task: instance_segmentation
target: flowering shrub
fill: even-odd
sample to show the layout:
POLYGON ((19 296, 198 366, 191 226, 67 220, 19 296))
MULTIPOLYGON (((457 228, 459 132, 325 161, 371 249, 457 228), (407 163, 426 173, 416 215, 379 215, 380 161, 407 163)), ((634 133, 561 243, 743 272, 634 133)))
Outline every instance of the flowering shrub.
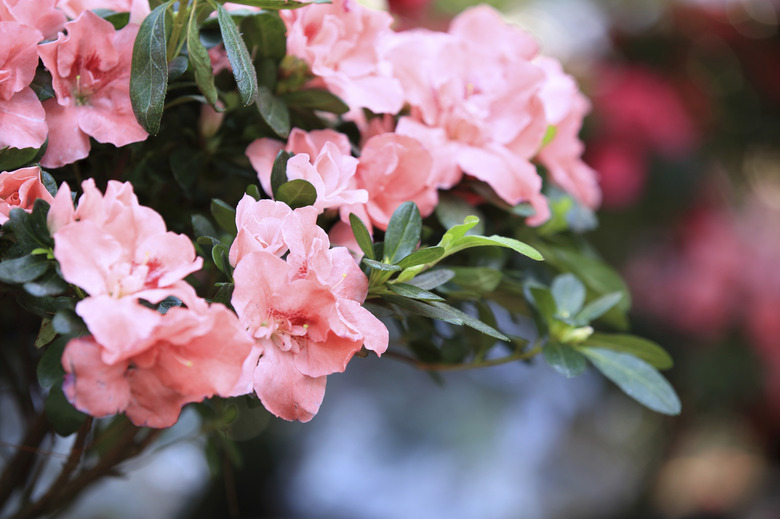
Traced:
MULTIPOLYGON (((49 513, 66 503, 87 483, 148 444, 154 433, 112 420, 93 421, 123 412, 136 427, 165 428, 175 424, 184 405, 196 404, 211 435, 231 427, 230 398, 254 400, 282 419, 308 421, 319 411, 328 375, 344 371, 352 358, 383 354, 431 371, 488 366, 542 356, 556 371, 573 378, 592 364, 633 398, 660 413, 679 414, 681 402, 658 370, 672 366, 662 347, 626 333, 629 298, 622 280, 587 245, 580 233, 593 227, 600 198, 596 173, 581 161, 583 147, 577 136, 590 104, 555 59, 540 56, 535 41, 487 6, 472 8, 455 18, 447 32, 391 30, 391 16, 347 0, 311 4, 279 0, 145 2, 36 2, 58 27, 32 27, 13 1, 0 2, 0 29, 12 35, 0 78, 0 102, 15 106, 2 116, 26 119, 2 134, 2 253, 0 280, 41 323, 34 345, 41 350, 36 390, 47 400, 43 412, 59 435, 77 433, 73 456, 98 456, 98 462, 44 496, 25 513, 49 513), (537 328, 526 337, 509 334, 497 308, 532 318, 537 328), (101 434, 123 424, 129 432, 107 452, 84 443, 90 431, 101 434), (81 187, 77 205, 70 185, 81 187)), ((0 505, 22 482, 0 492, 0 505)))

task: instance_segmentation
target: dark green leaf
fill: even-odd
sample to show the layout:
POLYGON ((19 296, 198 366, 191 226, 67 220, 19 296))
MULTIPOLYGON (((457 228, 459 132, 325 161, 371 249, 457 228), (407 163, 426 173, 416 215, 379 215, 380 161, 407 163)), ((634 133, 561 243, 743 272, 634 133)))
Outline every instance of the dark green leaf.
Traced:
POLYGON ((401 296, 385 294, 382 298, 393 304, 414 314, 446 322, 457 325, 463 325, 463 321, 461 317, 450 310, 455 310, 451 306, 447 309, 439 308, 425 302, 409 299, 401 296))
POLYGON ((64 337, 60 337, 48 346, 37 365, 37 376, 39 384, 43 387, 47 388, 61 381, 65 373, 62 364, 62 355, 65 347, 70 339, 64 337))
POLYGON ((217 4, 217 11, 218 21, 228 59, 231 65, 234 77, 244 106, 248 106, 258 100, 258 86, 256 73, 249 53, 236 25, 232 18, 222 5, 217 4))
POLYGON ((211 223, 207 218, 202 215, 197 214, 193 214, 191 218, 192 228, 193 226, 194 235, 199 237, 204 236, 215 238, 217 237, 217 232, 211 223))
POLYGON ((671 415, 678 415, 681 411, 681 403, 673 388, 665 378, 653 367, 644 361, 629 354, 601 348, 582 347, 578 349, 588 357, 592 364, 630 396, 647 407, 660 413, 671 415))
POLYGON ((130 16, 130 12, 115 12, 108 9, 93 9, 93 13, 94 12, 109 22, 114 26, 115 30, 119 30, 126 26, 129 22, 130 16))
POLYGON ((212 199, 210 207, 213 216, 219 226, 233 236, 237 235, 236 218, 236 210, 221 200, 219 199, 212 199))
POLYGON ((410 284, 400 283, 396 283, 392 284, 388 284, 387 288, 394 293, 401 296, 414 299, 432 301, 443 301, 443 298, 433 293, 410 284))
POLYGON ((186 72, 188 65, 188 57, 181 55, 173 58, 168 64, 168 81, 170 82, 176 79, 186 72))
POLYGON ((249 184, 247 187, 245 192, 255 200, 258 201, 261 199, 261 196, 259 188, 256 184, 249 184))
POLYGON ((43 255, 27 255, 19 258, 7 260, 0 262, 0 281, 12 284, 21 284, 32 281, 40 276, 48 269, 49 263, 43 255))
POLYGON ((231 270, 229 262, 229 250, 224 244, 218 243, 212 249, 212 258, 215 264, 218 269, 229 277, 231 276, 231 270))
POLYGON ((174 178, 181 188, 187 192, 189 192, 202 172, 202 168, 205 162, 205 152, 201 150, 194 150, 181 147, 173 151, 170 155, 169 160, 169 166, 173 174, 174 178))
POLYGON ((341 115, 349 111, 349 106, 336 95, 326 90, 320 89, 304 89, 283 94, 281 98, 287 105, 305 109, 317 110, 341 115))
POLYGON ((274 161, 271 174, 271 187, 272 193, 268 193, 275 197, 280 186, 288 181, 286 172, 287 162, 293 155, 293 154, 284 150, 280 150, 277 155, 274 161))
POLYGON ((44 404, 44 409, 48 420, 58 435, 65 437, 75 433, 81 426, 87 417, 87 415, 75 409, 68 401, 64 394, 60 385, 58 384, 52 386, 44 404))
POLYGON ((575 316, 575 320, 579 323, 583 324, 587 324, 601 316, 613 307, 619 303, 623 296, 623 294, 619 292, 614 292, 605 295, 589 303, 575 316))
POLYGON ((52 84, 52 80, 51 73, 43 67, 39 67, 36 72, 32 82, 30 86, 33 90, 38 98, 41 102, 55 97, 55 93, 52 84))
POLYGON ((234 3, 256 7, 263 9, 270 10, 295 9, 311 4, 315 4, 330 3, 330 0, 315 0, 312 2, 301 2, 293 0, 239 0, 231 2, 234 3))
POLYGON ((262 12, 255 15, 245 17, 240 24, 240 28, 248 47, 254 51, 249 54, 255 54, 262 58, 269 58, 277 62, 281 60, 286 54, 286 26, 280 17, 276 13, 262 12))
POLYGON ((447 282, 455 276, 454 271, 447 269, 439 269, 426 272, 415 277, 407 283, 418 287, 419 288, 430 290, 437 287, 447 282))
POLYGON ((476 318, 451 306, 441 302, 431 302, 432 305, 441 310, 445 310, 454 314, 460 318, 464 324, 485 334, 503 341, 510 342, 509 338, 497 330, 476 318))
POLYGON ((37 148, 25 148, 21 149, 6 147, 1 149, 0 150, 0 171, 10 171, 18 169, 31 163, 38 153, 39 149, 37 148))
POLYGON ((402 268, 407 268, 419 265, 423 265, 430 262, 436 261, 444 255, 445 251, 442 247, 434 246, 420 249, 408 255, 398 263, 398 266, 402 268))
POLYGON ((463 288, 471 290, 480 293, 486 293, 495 290, 502 280, 503 274, 498 270, 487 267, 450 267, 450 269, 455 275, 451 281, 463 288))
POLYGON ((210 58, 208 52, 200 40, 199 27, 195 9, 191 13, 187 30, 187 47, 194 73, 196 83, 200 91, 211 106, 215 106, 218 98, 217 91, 214 82, 214 77, 210 58))
POLYGON ((484 230, 484 226, 481 222, 483 217, 480 211, 458 196, 442 193, 439 198, 439 202, 436 207, 435 212, 437 218, 444 228, 449 229, 461 224, 469 216, 479 218, 475 226, 466 231, 471 234, 481 234, 484 230))
POLYGON ((284 139, 289 136, 290 128, 290 116, 289 111, 285 103, 281 100, 273 95, 267 87, 264 86, 259 88, 257 96, 257 107, 261 116, 275 134, 284 139))
POLYGON ((51 269, 47 273, 33 281, 25 283, 23 287, 26 292, 33 296, 38 297, 55 296, 63 293, 68 290, 68 283, 62 279, 55 269, 51 269))
POLYGON ((554 342, 549 342, 544 347, 542 351, 544 358, 549 365, 559 373, 569 378, 575 377, 579 375, 586 369, 587 365, 586 358, 572 347, 554 342))
POLYGON ((56 337, 56 332, 54 329, 50 318, 44 317, 41 322, 41 327, 40 325, 39 332, 34 343, 35 348, 40 348, 48 344, 56 337))
POLYGON ((301 179, 295 179, 280 185, 275 196, 276 200, 285 203, 293 209, 306 206, 313 205, 316 201, 317 195, 316 190, 312 184, 305 180, 301 179))
POLYGON ((19 243, 24 250, 29 251, 40 248, 45 249, 53 248, 54 244, 53 240, 50 235, 47 225, 47 216, 50 204, 42 199, 37 199, 34 204, 32 212, 28 213, 24 210, 20 208, 15 208, 10 211, 9 220, 3 225, 8 228, 12 229, 19 243))
POLYGON ((76 337, 84 334, 88 331, 85 325, 79 316, 73 310, 67 309, 64 309, 57 311, 52 320, 52 325, 56 332, 63 336, 72 337, 76 337))
POLYGON ((418 208, 414 202, 408 201, 401 204, 394 212, 388 224, 385 235, 384 246, 384 257, 391 263, 397 263, 413 252, 417 247, 420 238, 422 227, 422 220, 418 208))
POLYGON ((449 255, 455 252, 469 248, 485 246, 498 246, 511 249, 534 260, 541 261, 544 259, 540 252, 531 246, 516 239, 495 235, 489 237, 472 235, 467 235, 452 241, 447 247, 447 254, 449 255))
POLYGON ((368 258, 364 256, 362 260, 363 263, 376 270, 385 271, 398 271, 402 270, 399 266, 385 263, 373 260, 368 258))
POLYGON ((223 304, 228 307, 232 306, 231 305, 231 300, 234 287, 234 283, 226 283, 219 288, 213 299, 213 302, 223 304))
POLYGON ((553 281, 551 287, 551 292, 556 302, 558 313, 561 317, 568 318, 580 311, 584 302, 586 295, 586 291, 584 286, 577 277, 570 273, 558 275, 553 281))
POLYGON ((130 90, 130 97, 134 113, 140 125, 151 135, 156 135, 159 130, 167 88, 168 76, 166 33, 166 14, 173 1, 167 1, 156 8, 145 18, 140 27, 134 43, 131 67, 130 90))
POLYGON ((619 334, 594 333, 581 344, 581 346, 608 349, 627 353, 641 359, 659 369, 667 369, 673 367, 673 360, 669 354, 659 345, 652 341, 632 335, 619 334))
POLYGON ((47 171, 41 170, 41 180, 44 186, 47 190, 52 196, 56 196, 58 189, 55 179, 47 171))
POLYGON ((157 307, 157 311, 162 314, 166 314, 171 308, 181 307, 183 303, 181 300, 173 296, 169 296, 164 299, 158 303, 157 307))
POLYGON ((373 242, 370 234, 365 225, 359 217, 352 213, 350 213, 349 218, 352 231, 358 245, 366 258, 373 260, 374 259, 373 242))

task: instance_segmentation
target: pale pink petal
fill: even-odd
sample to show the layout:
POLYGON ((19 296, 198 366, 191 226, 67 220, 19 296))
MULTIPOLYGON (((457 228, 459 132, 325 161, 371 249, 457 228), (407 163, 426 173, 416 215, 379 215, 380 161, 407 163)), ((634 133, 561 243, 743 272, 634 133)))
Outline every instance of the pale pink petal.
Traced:
POLYGON ((389 341, 389 333, 385 325, 369 311, 364 308, 359 302, 345 299, 341 299, 338 304, 338 309, 345 322, 354 330, 362 336, 363 346, 367 349, 373 351, 381 356, 387 349, 389 341))
POLYGON ((0 100, 0 147, 25 148, 40 148, 46 140, 48 129, 44 108, 31 88, 24 88, 8 100, 0 100))
POLYGON ((42 104, 46 112, 46 123, 48 127, 48 144, 46 152, 41 160, 42 166, 50 168, 57 168, 74 162, 88 156, 90 148, 89 136, 79 129, 75 105, 61 106, 56 99, 49 99, 42 104))

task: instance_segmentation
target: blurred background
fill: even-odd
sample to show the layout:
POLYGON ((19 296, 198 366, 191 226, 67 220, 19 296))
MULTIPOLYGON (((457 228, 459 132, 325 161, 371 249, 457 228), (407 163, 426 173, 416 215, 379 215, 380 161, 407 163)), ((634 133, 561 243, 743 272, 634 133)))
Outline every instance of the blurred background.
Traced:
MULTIPOLYGON (((444 375, 440 381, 392 359, 356 359, 346 374, 330 376, 321 413, 309 424, 286 423, 261 413, 243 414, 232 433, 239 453, 223 445, 203 445, 193 438, 136 461, 127 477, 96 488, 69 513, 69 517, 224 518, 226 509, 235 517, 343 519, 426 518, 565 519, 780 518, 780 33, 780 2, 769 0, 662 1, 658 0, 506 0, 491 3, 542 42, 542 52, 559 58, 592 100, 592 111, 585 124, 586 161, 600 173, 604 199, 599 228, 588 236, 611 264, 621 269, 633 292, 632 329, 669 348, 677 364, 667 375, 683 399, 683 415, 671 419, 645 410, 592 372, 568 381, 541 362, 444 375), (228 461, 238 453, 243 461, 235 470, 228 461)), ((391 0, 400 27, 446 28, 449 19, 471 3, 467 0, 391 0)), ((197 420, 186 414, 165 440, 193 437, 197 420)))

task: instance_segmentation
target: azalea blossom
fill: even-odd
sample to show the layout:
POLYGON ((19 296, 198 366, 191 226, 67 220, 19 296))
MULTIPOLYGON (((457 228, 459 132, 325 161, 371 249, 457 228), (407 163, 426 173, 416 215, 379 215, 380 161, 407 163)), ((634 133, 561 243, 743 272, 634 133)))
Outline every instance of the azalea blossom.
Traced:
POLYGON ((252 342, 241 327, 234 313, 218 303, 209 305, 195 297, 186 299, 187 307, 174 307, 163 314, 145 307, 128 298, 115 308, 114 319, 106 324, 113 327, 113 335, 122 335, 127 345, 124 356, 108 355, 98 335, 75 338, 67 344, 61 361, 66 373, 63 389, 68 399, 78 409, 97 418, 123 412, 135 425, 160 428, 172 426, 177 420, 183 405, 217 395, 224 397, 235 396, 234 389, 242 371, 242 365, 252 349, 252 342), (148 325, 142 334, 134 333, 138 321, 148 325))
MULTIPOLYGON (((314 186, 317 196, 314 206, 320 211, 332 208, 338 208, 346 204, 367 203, 368 197, 366 190, 357 188, 354 177, 359 161, 351 155, 351 147, 346 135, 329 129, 306 132, 295 127, 291 132, 284 150, 296 154, 287 161, 286 172, 288 180, 301 179, 306 180, 314 186)), ((271 194, 271 173, 274 160, 278 151, 282 149, 282 143, 271 139, 258 139, 248 146, 246 153, 257 173, 262 186, 267 193, 271 194)))
POLYGON ((65 14, 55 7, 56 0, 0 0, 0 21, 14 21, 27 26, 37 29, 41 34, 41 39, 54 38, 63 27, 66 21, 65 14))
POLYGON ((30 212, 36 199, 42 199, 49 203, 53 203, 53 198, 41 182, 41 172, 39 167, 35 166, 8 172, 6 171, 0 173, 0 225, 8 221, 11 209, 20 208, 30 212))
POLYGON ((130 64, 134 40, 139 26, 131 24, 116 32, 112 24, 89 11, 84 11, 76 20, 65 24, 67 35, 61 33, 56 41, 39 45, 38 52, 45 66, 52 73, 52 83, 56 97, 44 102, 49 130, 49 144, 41 164, 47 167, 59 167, 88 156, 90 148, 90 138, 120 146, 146 139, 148 135, 138 123, 133 113, 129 95, 130 64))
POLYGON ((25 148, 39 148, 46 140, 47 128, 43 106, 29 85, 33 79, 38 62, 36 47, 42 36, 38 29, 13 21, 0 21, 0 147, 25 148))
POLYGON ((361 305, 368 293, 368 280, 344 247, 331 249, 327 235, 316 223, 317 210, 312 207, 284 211, 282 202, 255 201, 247 197, 240 202, 237 217, 239 236, 231 249, 231 262, 235 258, 233 305, 242 324, 256 343, 237 391, 255 391, 267 409, 278 416, 290 420, 308 421, 317 411, 324 395, 326 375, 344 370, 351 357, 363 347, 380 354, 386 350, 389 338, 385 326, 361 305))
POLYGON ((287 52, 304 60, 330 91, 342 98, 353 111, 366 108, 376 113, 399 113, 404 102, 401 84, 393 77, 391 64, 382 53, 383 41, 391 35, 392 18, 388 13, 367 8, 352 0, 335 0, 328 4, 312 4, 302 9, 288 10, 279 12, 287 27, 287 52))

